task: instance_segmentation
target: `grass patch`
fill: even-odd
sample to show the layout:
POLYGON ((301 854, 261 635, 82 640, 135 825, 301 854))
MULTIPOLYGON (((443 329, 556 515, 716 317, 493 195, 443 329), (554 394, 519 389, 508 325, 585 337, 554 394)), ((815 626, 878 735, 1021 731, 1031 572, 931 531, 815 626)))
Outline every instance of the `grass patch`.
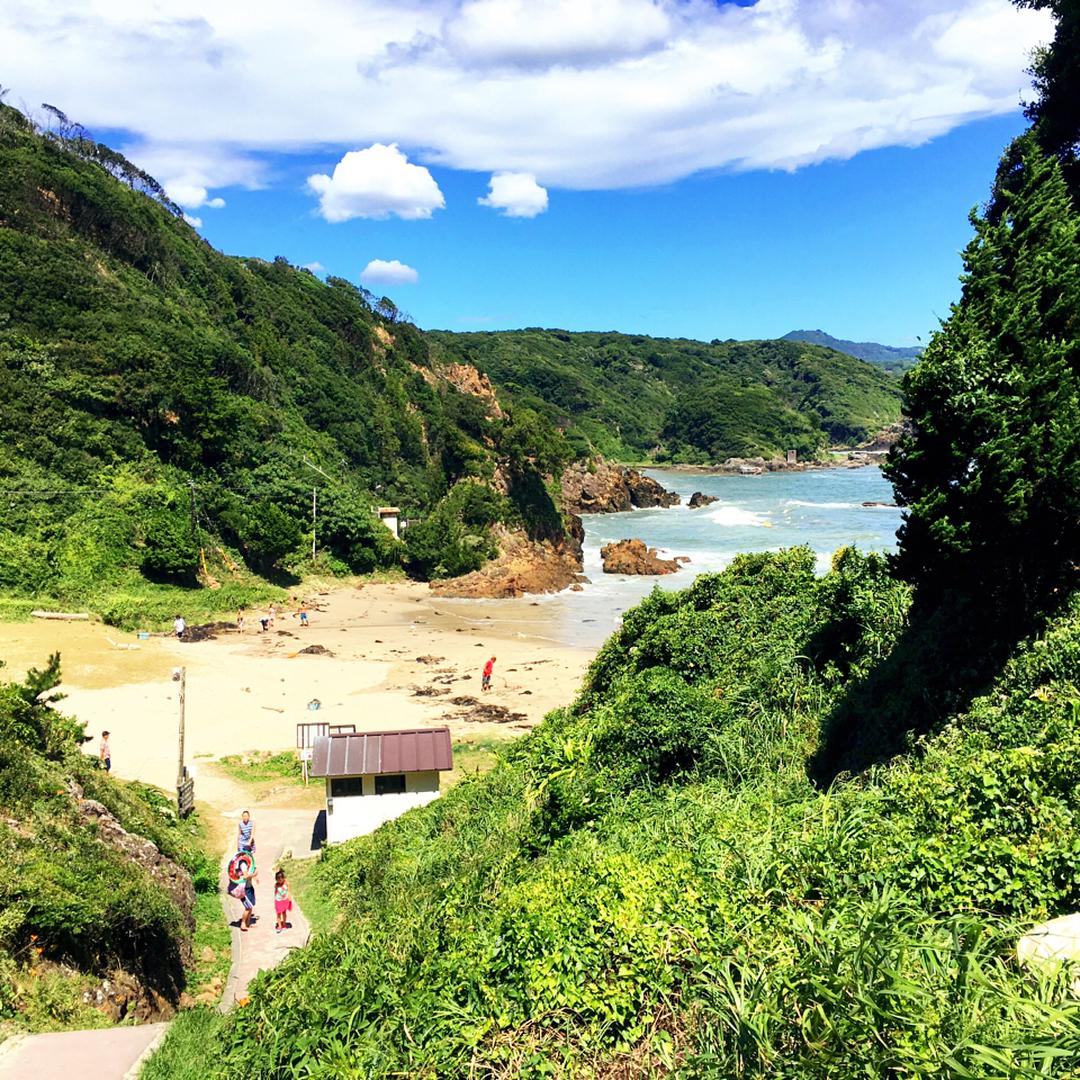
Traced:
POLYGON ((475 738, 458 739, 453 745, 453 769, 442 774, 440 788, 444 792, 468 776, 480 775, 489 771, 495 766, 500 752, 508 747, 515 740, 475 738))
POLYGON ((210 1008, 201 1007, 186 1011, 178 1016, 170 1027, 160 1047, 144 1065, 139 1074, 140 1080, 160 1080, 166 1076, 176 1080, 205 1080, 209 1072, 206 1055, 211 1042, 225 1021, 225 1017, 210 1008))
POLYGON ((331 900, 324 887, 317 879, 318 875, 313 872, 318 863, 318 859, 285 859, 281 864, 289 883, 294 903, 299 906, 309 921, 313 935, 333 930, 340 923, 341 912, 331 900))
POLYGON ((230 778, 240 783, 255 784, 270 782, 285 782, 303 786, 301 763, 296 752, 291 750, 278 753, 252 750, 244 754, 227 755, 217 760, 215 765, 230 778))
POLYGON ((216 890, 200 892, 197 896, 195 908, 194 967, 189 973, 187 992, 201 1004, 216 1004, 221 998, 231 965, 231 933, 225 917, 219 894, 216 890))

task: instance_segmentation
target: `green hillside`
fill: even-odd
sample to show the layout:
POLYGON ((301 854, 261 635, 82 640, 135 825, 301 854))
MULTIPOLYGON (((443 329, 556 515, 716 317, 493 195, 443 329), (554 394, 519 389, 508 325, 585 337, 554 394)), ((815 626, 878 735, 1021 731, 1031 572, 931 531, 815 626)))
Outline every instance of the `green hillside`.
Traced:
POLYGON ((71 603, 93 602, 119 620, 136 608, 166 614, 173 587, 216 578, 224 587, 196 602, 228 610, 311 564, 312 488, 319 487, 315 570, 361 572, 408 562, 408 555, 371 514, 372 503, 397 503, 408 513, 429 512, 461 478, 490 479, 498 466, 511 471, 510 500, 484 503, 484 518, 463 522, 456 503, 440 515, 448 563, 471 570, 484 556, 483 534, 491 520, 547 520, 547 528, 561 528, 551 500, 538 508, 533 474, 555 471, 570 453, 556 431, 523 408, 501 418, 493 399, 459 391, 439 370, 424 334, 397 318, 395 306, 334 277, 325 283, 285 262, 223 257, 155 195, 157 185, 112 151, 84 137, 41 135, 16 109, 1 107, 0 122, 0 478, 6 510, 0 522, 0 589, 71 603))
POLYGON ((106 1026, 111 1018, 95 1006, 102 979, 130 998, 125 1009, 175 1007, 183 990, 195 991, 197 960, 192 946, 197 924, 221 918, 215 862, 206 856, 196 818, 180 821, 170 800, 160 791, 143 784, 116 780, 81 749, 85 727, 53 710, 60 673, 57 656, 42 671, 32 670, 21 683, 0 680, 0 857, 5 871, 0 876, 0 1037, 20 1029, 106 1026))
POLYGON ((811 345, 783 341, 703 342, 610 333, 572 333, 555 330, 532 329, 481 333, 430 332, 447 356, 477 365, 519 401, 541 412, 563 429, 580 455, 596 449, 612 459, 704 462, 759 453, 772 456, 794 447, 809 455, 830 444, 863 441, 900 419, 900 392, 897 383, 879 369, 844 354, 811 345), (696 423, 692 415, 705 393, 726 413, 711 424, 696 423))

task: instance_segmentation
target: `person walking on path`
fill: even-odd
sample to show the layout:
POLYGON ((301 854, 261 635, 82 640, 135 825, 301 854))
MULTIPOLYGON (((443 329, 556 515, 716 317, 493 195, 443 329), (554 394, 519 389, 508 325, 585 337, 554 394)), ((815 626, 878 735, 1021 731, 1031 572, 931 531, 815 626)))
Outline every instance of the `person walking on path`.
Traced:
POLYGON ((99 759, 107 772, 111 772, 111 748, 109 742, 110 732, 106 730, 102 732, 102 736, 99 748, 99 759))
POLYGON ((497 658, 493 656, 485 663, 482 673, 482 691, 486 692, 490 690, 493 668, 497 658))
POLYGON ((186 622, 182 615, 177 614, 174 619, 174 631, 178 640, 183 638, 183 636, 186 630, 186 622))
POLYGON ((276 934, 288 928, 287 914, 291 911, 292 905, 290 890, 284 871, 280 869, 276 872, 275 879, 274 903, 276 918, 276 934))
POLYGON ((249 930, 253 916, 256 900, 255 884, 259 878, 252 862, 251 862, 247 875, 242 878, 233 891, 233 895, 240 899, 243 907, 243 911, 240 922, 240 930, 245 933, 249 930))
POLYGON ((244 810, 238 825, 237 842, 237 851, 255 853, 255 827, 248 810, 244 810))

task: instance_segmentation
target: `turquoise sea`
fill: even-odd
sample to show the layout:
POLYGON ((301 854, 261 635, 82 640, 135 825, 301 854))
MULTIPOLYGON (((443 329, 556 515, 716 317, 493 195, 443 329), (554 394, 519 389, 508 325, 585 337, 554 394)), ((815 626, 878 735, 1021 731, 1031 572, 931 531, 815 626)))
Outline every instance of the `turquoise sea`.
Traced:
POLYGON ((505 623, 504 631, 590 647, 599 646, 617 626, 623 612, 656 587, 672 589, 686 588, 697 574, 722 570, 738 552, 772 550, 803 544, 815 551, 820 572, 826 571, 834 550, 852 544, 863 550, 893 551, 901 511, 894 507, 864 507, 863 502, 892 503, 893 491, 877 467, 768 473, 760 476, 709 475, 659 470, 646 471, 666 488, 682 495, 683 506, 585 516, 584 572, 591 581, 581 592, 511 601, 450 601, 451 605, 483 605, 486 625, 505 623), (691 559, 678 573, 661 577, 627 577, 603 574, 599 551, 605 543, 626 538, 639 538, 668 558, 683 554, 691 559), (688 509, 686 503, 694 490, 718 497, 718 502, 699 509, 688 509))

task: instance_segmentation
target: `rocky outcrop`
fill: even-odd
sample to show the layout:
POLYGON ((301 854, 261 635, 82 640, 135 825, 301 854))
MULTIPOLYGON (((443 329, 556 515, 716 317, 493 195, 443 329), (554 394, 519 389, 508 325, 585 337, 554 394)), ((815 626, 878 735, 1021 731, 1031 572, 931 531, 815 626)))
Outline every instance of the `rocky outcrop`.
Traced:
POLYGON ((633 468, 601 462, 592 466, 579 462, 569 466, 562 475, 561 482, 564 511, 573 514, 623 512, 634 508, 669 507, 680 503, 680 498, 676 493, 667 491, 656 481, 633 468))
POLYGON ((677 572, 681 561, 677 559, 667 560, 659 557, 655 549, 649 549, 641 539, 626 539, 603 546, 600 551, 604 573, 631 575, 664 575, 677 572))
POLYGON ((688 502, 688 507, 693 509, 702 507, 718 501, 718 497, 706 495, 699 491, 695 491, 691 496, 688 502))
POLYGON ((473 365, 453 363, 439 369, 440 376, 448 383, 461 393, 484 399, 490 417, 497 419, 503 418, 504 414, 498 402, 495 391, 488 376, 480 372, 473 365))
POLYGON ((529 594, 558 592, 576 582, 582 569, 581 546, 582 531, 580 520, 572 518, 568 529, 570 536, 558 541, 531 541, 524 533, 495 530, 499 543, 499 555, 479 570, 456 578, 431 583, 430 589, 439 596, 471 598, 511 598, 529 594))

